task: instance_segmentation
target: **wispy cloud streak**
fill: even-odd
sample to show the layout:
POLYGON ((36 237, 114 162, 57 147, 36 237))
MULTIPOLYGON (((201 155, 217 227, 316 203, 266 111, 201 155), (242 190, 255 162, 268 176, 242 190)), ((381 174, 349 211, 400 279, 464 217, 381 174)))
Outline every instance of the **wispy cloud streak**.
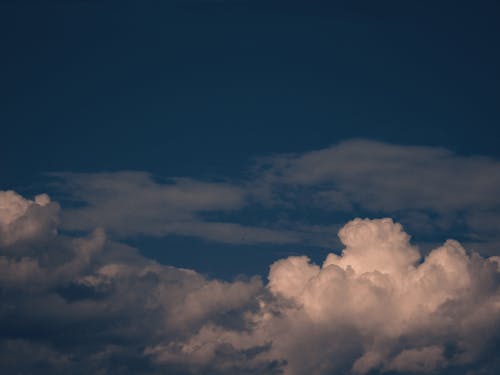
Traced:
POLYGON ((140 234, 157 236, 180 235, 194 236, 213 241, 238 244, 279 243, 308 243, 322 246, 330 245, 335 233, 346 219, 355 216, 389 216, 397 218, 415 234, 425 238, 442 238, 448 233, 459 235, 464 242, 475 249, 493 254, 500 244, 500 162, 494 159, 476 156, 459 156, 444 148, 417 146, 403 146, 365 140, 349 140, 322 150, 293 154, 281 154, 259 159, 250 168, 246 179, 220 182, 202 181, 190 178, 172 178, 161 181, 144 172, 128 172, 77 174, 57 174, 60 189, 71 198, 82 203, 81 207, 64 210, 63 228, 87 230, 97 226, 103 227, 115 238, 124 238, 140 234), (258 213, 248 216, 249 209, 258 213))

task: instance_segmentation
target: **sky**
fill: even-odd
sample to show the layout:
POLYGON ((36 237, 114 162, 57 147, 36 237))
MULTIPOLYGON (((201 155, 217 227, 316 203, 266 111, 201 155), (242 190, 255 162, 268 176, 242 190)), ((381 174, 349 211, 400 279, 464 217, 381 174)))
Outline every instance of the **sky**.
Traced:
POLYGON ((500 7, 497 1, 327 1, 173 0, 160 2, 32 1, 0 1, 0 340, 0 369, 7 374, 35 373, 158 374, 436 374, 493 375, 499 370, 500 318, 500 49, 500 7))

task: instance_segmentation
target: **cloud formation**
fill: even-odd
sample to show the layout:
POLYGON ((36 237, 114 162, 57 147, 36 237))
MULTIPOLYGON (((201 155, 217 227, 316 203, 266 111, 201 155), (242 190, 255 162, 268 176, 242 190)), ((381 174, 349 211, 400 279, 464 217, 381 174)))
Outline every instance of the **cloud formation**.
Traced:
POLYGON ((313 205, 319 210, 357 214, 398 216, 405 224, 417 232, 427 235, 442 232, 458 231, 478 248, 481 242, 495 246, 499 245, 500 210, 500 161, 480 156, 461 156, 443 148, 423 146, 403 146, 361 139, 345 141, 325 149, 297 154, 276 155, 260 159, 255 168, 256 182, 256 194, 269 204, 296 207, 313 205))
POLYGON ((316 186, 326 183, 333 183, 329 190, 332 205, 342 204, 342 198, 354 203, 358 203, 371 210, 397 210, 403 208, 440 210, 444 211, 467 208, 490 208, 492 201, 492 194, 498 193, 500 178, 499 171, 500 163, 494 159, 476 156, 459 156, 444 148, 424 146, 402 146, 368 140, 349 140, 325 149, 298 154, 278 155, 261 160, 262 172, 269 183, 275 183, 316 186), (344 193, 336 197, 334 192, 344 193))
POLYGON ((0 245, 7 246, 27 240, 39 240, 46 235, 55 234, 56 228, 58 221, 59 207, 56 203, 52 203, 48 195, 44 194, 37 195, 33 201, 25 199, 13 191, 0 191, 0 245))
POLYGON ((404 146, 366 140, 349 140, 321 150, 294 154, 279 154, 257 160, 243 179, 223 182, 203 181, 189 178, 157 179, 145 172, 125 172, 81 174, 69 173, 56 174, 61 192, 81 205, 63 211, 63 227, 67 229, 88 230, 97 226, 104 227, 113 238, 124 238, 139 235, 164 236, 172 235, 193 236, 216 242, 239 244, 311 244, 317 246, 331 246, 331 238, 348 218, 356 216, 388 216, 396 218, 414 233, 432 243, 440 242, 449 233, 459 236, 466 245, 484 253, 495 254, 500 244, 500 161, 478 156, 461 156, 442 148, 422 146, 404 146))
POLYGON ((161 265, 140 255, 135 249, 109 239, 102 229, 93 229, 87 236, 78 238, 57 234, 58 206, 43 195, 30 201, 13 192, 1 192, 0 197, 0 289, 3 297, 0 306, 0 367, 4 373, 143 374, 255 374, 408 373, 495 373, 495 355, 491 354, 500 339, 500 278, 498 257, 484 258, 476 253, 466 251, 457 241, 449 240, 423 258, 401 226, 390 219, 353 219, 338 232, 344 247, 341 254, 329 254, 321 265, 312 264, 306 256, 288 257, 273 263, 265 284, 259 277, 239 278, 231 282, 207 278, 194 271, 161 265))
POLYGON ((225 243, 289 243, 297 241, 292 232, 286 231, 277 231, 267 228, 243 225, 233 222, 205 221, 201 215, 206 212, 228 212, 243 208, 246 204, 246 193, 243 187, 221 182, 204 182, 186 178, 177 178, 164 181, 157 181, 147 172, 117 172, 115 173, 97 173, 81 174, 67 173, 51 174, 62 180, 62 189, 70 195, 72 200, 84 205, 76 208, 66 210, 63 214, 63 228, 71 230, 89 230, 98 226, 104 228, 115 237, 120 238, 141 235, 160 236, 174 235, 194 236, 225 243))

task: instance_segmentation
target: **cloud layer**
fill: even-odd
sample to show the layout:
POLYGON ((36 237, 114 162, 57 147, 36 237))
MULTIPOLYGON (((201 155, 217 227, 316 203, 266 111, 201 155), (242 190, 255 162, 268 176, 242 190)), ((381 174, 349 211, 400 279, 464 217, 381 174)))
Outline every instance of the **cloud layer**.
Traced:
POLYGON ((452 232, 457 232, 476 248, 486 251, 495 251, 499 244, 500 210, 500 161, 480 156, 460 156, 443 148, 423 146, 404 146, 366 140, 349 140, 325 149, 298 154, 278 155, 261 159, 255 166, 257 193, 261 199, 276 206, 309 207, 326 212, 337 213, 396 216, 416 233, 429 236, 452 232))
POLYGON ((317 246, 331 246, 331 238, 348 218, 356 216, 388 216, 396 218, 415 234, 431 243, 441 242, 450 232, 457 236, 468 246, 484 253, 495 254, 500 244, 500 162, 494 159, 476 156, 461 156, 442 148, 418 146, 404 146, 365 140, 349 140, 321 150, 294 154, 279 154, 259 159, 252 165, 242 179, 222 182, 206 181, 184 178, 159 180, 144 172, 124 172, 83 174, 65 173, 52 175, 59 179, 59 187, 64 194, 82 205, 64 211, 63 227, 67 229, 88 230, 97 226, 104 227, 115 239, 141 235, 166 236, 171 235, 193 236, 216 242, 239 244, 311 244, 317 246))
POLYGON ((214 182, 204 182, 186 178, 176 178, 165 181, 156 181, 150 174, 143 172, 117 172, 115 173, 95 173, 85 174, 61 173, 52 175, 63 180, 63 190, 69 194, 72 200, 84 205, 77 208, 69 209, 64 212, 64 228, 71 230, 88 230, 97 226, 103 227, 114 236, 120 238, 142 235, 158 236, 179 235, 199 237, 214 241, 237 244, 272 243, 289 243, 298 241, 292 232, 272 230, 267 228, 250 226, 233 222, 205 221, 200 215, 205 212, 229 212, 241 209, 246 205, 247 193, 243 187, 228 183, 214 182))
POLYGON ((207 278, 194 271, 162 265, 141 256, 135 249, 109 239, 103 229, 95 228, 84 237, 69 237, 57 233, 59 206, 44 195, 28 200, 11 191, 0 193, 0 289, 3 297, 0 306, 0 368, 6 373, 183 374, 313 374, 424 373, 451 371, 455 373, 494 373, 496 367, 494 349, 500 338, 500 278, 498 257, 483 258, 476 253, 466 251, 457 241, 449 240, 423 258, 401 226, 390 219, 354 219, 343 226, 338 235, 344 247, 341 254, 329 254, 321 265, 312 264, 306 256, 288 257, 272 263, 266 283, 258 277, 236 279, 230 282, 207 278))

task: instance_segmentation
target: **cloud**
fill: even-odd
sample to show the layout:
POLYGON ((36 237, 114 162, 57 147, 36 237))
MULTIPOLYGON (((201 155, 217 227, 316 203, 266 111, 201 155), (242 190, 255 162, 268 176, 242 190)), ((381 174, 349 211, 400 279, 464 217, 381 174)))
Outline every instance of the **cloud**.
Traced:
POLYGON ((73 199, 84 203, 84 207, 78 209, 65 211, 65 226, 69 228, 85 229, 103 226, 120 235, 140 230, 147 234, 163 233, 168 232, 169 224, 188 221, 192 221, 195 213, 207 210, 224 210, 241 208, 244 203, 244 193, 240 188, 223 183, 206 183, 188 179, 175 179, 162 184, 153 180, 152 176, 144 172, 118 172, 111 173, 77 174, 67 173, 54 175, 63 179, 66 187, 71 193, 73 199))
POLYGON ((231 211, 240 209, 246 205, 246 193, 242 187, 226 183, 204 182, 186 178, 177 178, 162 182, 155 181, 150 174, 143 172, 118 172, 114 173, 103 173, 83 174, 65 173, 51 174, 62 181, 59 186, 70 195, 70 199, 84 205, 77 208, 64 210, 62 225, 64 229, 75 230, 88 230, 99 226, 104 228, 115 237, 121 238, 142 235, 160 236, 177 235, 194 236, 226 243, 247 244, 266 242, 273 243, 289 243, 297 241, 291 232, 274 230, 228 222, 207 221, 201 216, 205 212, 231 211))
POLYGON ((334 206, 337 202, 345 206, 349 202, 359 204, 370 210, 428 209, 442 211, 471 208, 490 209, 493 201, 498 207, 499 202, 492 197, 499 192, 500 173, 500 162, 490 158, 473 156, 459 156, 443 148, 420 146, 404 146, 366 140, 352 140, 343 142, 325 149, 300 154, 278 155, 261 161, 263 178, 270 184, 276 184, 310 186, 321 186, 321 192, 325 201, 330 201, 334 206))
POLYGON ((272 319, 270 324, 263 323, 262 335, 271 332, 267 338, 279 337, 272 347, 276 357, 286 358, 288 365, 285 374, 315 373, 326 373, 349 370, 355 373, 365 374, 372 370, 383 371, 393 370, 402 371, 431 372, 442 368, 466 363, 477 357, 488 340, 498 340, 499 307, 498 276, 494 262, 466 252, 456 241, 449 240, 442 246, 432 251, 422 261, 416 249, 408 243, 409 238, 400 225, 390 219, 372 220, 355 219, 342 228, 338 235, 345 246, 341 255, 330 254, 321 267, 310 263, 306 257, 293 257, 278 261, 271 267, 268 286, 272 293, 293 302, 293 307, 281 309, 280 318, 272 319), (451 344, 453 351, 445 356, 444 352, 451 344), (325 350, 324 346, 339 349, 325 350), (336 355, 337 350, 341 353, 340 359, 336 355), (304 351, 304 347, 313 349, 304 351))
POLYGON ((263 178, 271 185, 278 184, 320 187, 320 198, 322 202, 330 202, 332 206, 349 206, 349 203, 359 204, 371 211, 394 211, 405 209, 444 211, 472 208, 490 209, 493 204, 498 207, 499 203, 494 197, 499 191, 500 173, 500 162, 490 158, 473 156, 459 156, 446 149, 426 146, 404 146, 366 140, 350 140, 322 150, 290 155, 278 155, 261 161, 263 178))
POLYGON ((389 370, 411 372, 431 372, 440 369, 446 362, 443 347, 436 346, 423 347, 425 348, 404 350, 389 362, 385 367, 385 369, 389 370))
POLYGON ((252 328, 245 330, 228 330, 209 322, 193 336, 182 342, 158 344, 145 350, 159 363, 177 362, 193 366, 193 373, 202 373, 207 366, 216 366, 221 373, 228 363, 220 363, 219 350, 229 347, 237 360, 237 353, 244 353, 255 348, 267 348, 248 360, 249 365, 256 367, 259 361, 281 363, 281 370, 286 374, 350 372, 363 375, 371 371, 431 372, 446 368, 455 368, 478 361, 486 347, 499 338, 498 333, 500 302, 497 267, 495 263, 476 254, 468 254, 456 241, 450 240, 421 259, 417 249, 409 244, 409 238, 400 225, 390 219, 370 220, 355 219, 349 223, 338 233, 345 247, 341 255, 329 254, 322 266, 311 264, 307 257, 291 257, 278 261, 271 266, 266 292, 270 293, 269 300, 261 296, 260 309, 247 315, 252 328))
POLYGON ((498 232, 500 220, 500 162, 495 159, 479 156, 461 156, 443 148, 423 146, 405 146, 367 140, 355 140, 343 142, 321 150, 292 154, 281 154, 259 159, 254 168, 254 194, 263 202, 282 210, 289 208, 311 212, 329 212, 344 215, 383 215, 396 216, 417 233, 429 237, 454 231, 464 237, 473 246, 484 251, 495 251, 500 243, 498 232))
POLYGON ((37 195, 33 201, 25 199, 13 191, 0 191, 0 245, 8 246, 20 242, 27 240, 41 240, 41 237, 47 235, 49 236, 54 234, 58 220, 59 207, 56 203, 51 203, 50 198, 45 194, 37 195))
POLYGON ((159 264, 140 255, 137 250, 110 239, 102 229, 95 229, 82 238, 57 234, 57 205, 45 197, 31 201, 11 192, 3 193, 0 214, 0 289, 2 293, 0 308, 0 367, 4 373, 35 372, 39 373, 154 374, 316 374, 347 373, 355 374, 452 372, 456 374, 493 374, 497 363, 491 354, 500 338, 500 276, 497 257, 487 258, 465 250, 457 241, 449 240, 423 257, 400 225, 391 219, 355 219, 345 224, 338 234, 343 245, 342 254, 329 254, 321 265, 314 264, 305 256, 288 257, 273 263, 265 284, 258 276, 227 281, 208 278, 194 271, 159 264))
POLYGON ((204 181, 188 178, 157 179, 145 172, 83 173, 61 173, 52 175, 59 179, 59 187, 68 199, 80 204, 63 210, 62 227, 66 229, 89 230, 98 226, 105 228, 110 237, 122 239, 139 235, 160 236, 178 235, 199 237, 211 241, 235 244, 257 244, 261 243, 314 245, 323 247, 332 245, 332 239, 346 219, 356 216, 388 216, 396 218, 416 235, 434 245, 450 233, 460 237, 464 244, 483 253, 494 254, 500 245, 500 162, 495 159, 478 156, 461 156, 443 148, 423 146, 406 146, 366 140, 349 140, 321 150, 292 154, 278 154, 259 159, 251 166, 243 179, 222 182, 204 181))

